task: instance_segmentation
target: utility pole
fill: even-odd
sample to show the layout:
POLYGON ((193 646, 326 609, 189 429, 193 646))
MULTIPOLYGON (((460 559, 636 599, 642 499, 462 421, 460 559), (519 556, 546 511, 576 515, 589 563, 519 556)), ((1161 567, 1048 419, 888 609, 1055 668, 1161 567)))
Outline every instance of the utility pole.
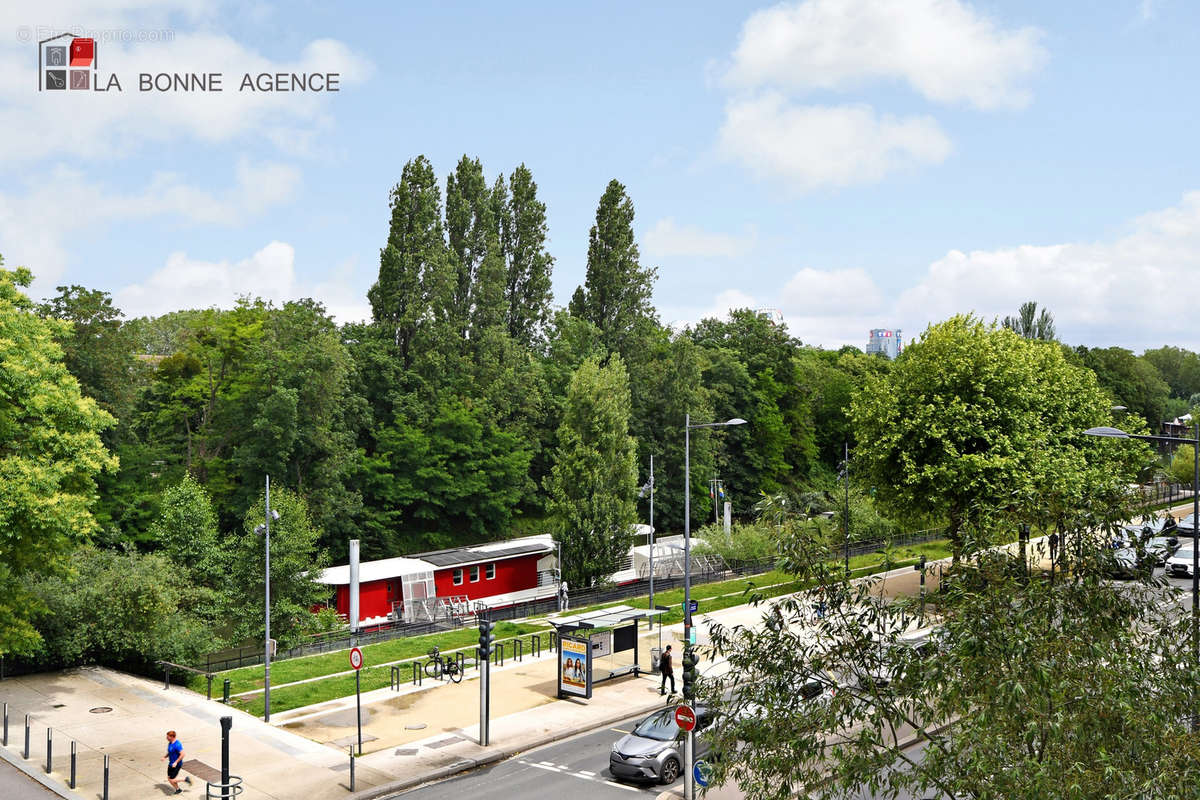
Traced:
MULTIPOLYGON (((654 457, 651 453, 650 458, 649 493, 649 521, 650 527, 649 584, 649 609, 654 610, 654 558, 655 542, 654 517, 654 457)), ((653 622, 651 618, 651 627, 653 622)))
POLYGON ((848 580, 850 574, 849 559, 850 534, 849 531, 849 502, 848 497, 849 475, 848 446, 848 442, 844 442, 844 458, 842 466, 842 474, 844 490, 844 509, 843 518, 844 540, 844 568, 848 580))

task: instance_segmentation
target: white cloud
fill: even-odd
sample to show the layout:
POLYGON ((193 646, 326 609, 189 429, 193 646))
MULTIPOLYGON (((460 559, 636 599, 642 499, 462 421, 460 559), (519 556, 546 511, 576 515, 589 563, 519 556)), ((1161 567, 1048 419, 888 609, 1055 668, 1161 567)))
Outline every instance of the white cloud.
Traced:
POLYGON ((304 297, 311 297, 320 301, 339 322, 359 321, 370 317, 370 310, 364 293, 353 289, 354 264, 350 262, 341 264, 324 280, 309 285, 296 279, 295 248, 288 243, 273 241, 248 257, 238 260, 206 261, 192 258, 182 252, 170 253, 165 265, 138 283, 114 291, 114 303, 128 317, 160 314, 181 309, 217 307, 230 308, 241 295, 268 300, 278 304, 304 297))
POLYGON ((673 218, 668 217, 660 220, 642 236, 642 245, 646 254, 655 258, 682 256, 732 258, 745 255, 754 247, 755 235, 753 230, 744 235, 708 232, 696 226, 677 224, 673 218))
POLYGON ((752 99, 733 100, 727 105, 725 122, 719 132, 718 149, 726 157, 740 162, 760 178, 783 180, 793 188, 804 191, 827 186, 841 186, 879 180, 892 171, 908 167, 940 163, 949 156, 953 146, 934 119, 922 116, 900 118, 877 114, 867 105, 824 107, 792 105, 779 93, 771 92, 752 99))
MULTIPOLYGON (((5 132, 0 164, 24 165, 33 160, 71 156, 89 159, 115 159, 134 155, 147 142, 191 141, 209 144, 265 137, 289 153, 310 148, 312 134, 330 124, 329 108, 336 93, 238 91, 243 73, 339 73, 342 90, 368 78, 374 67, 342 42, 329 39, 312 40, 291 59, 272 59, 224 34, 168 29, 169 37, 155 41, 97 40, 99 82, 104 85, 110 72, 118 76, 122 92, 38 92, 36 42, 18 42, 15 37, 0 38, 0 129, 5 132), (139 91, 138 75, 208 73, 223 72, 222 92, 174 91, 139 91)), ((132 13, 107 14, 85 8, 53 15, 64 24, 136 33, 163 20, 153 10, 136 15, 141 28, 131 28, 132 13)), ((7 31, 31 23, 10 11, 0 16, 0 26, 7 31)), ((36 19, 32 36, 58 29, 36 19)), ((194 17, 204 13, 198 4, 182 4, 194 17)))
POLYGON ((746 21, 725 82, 740 89, 769 86, 806 91, 815 89, 846 90, 877 80, 902 80, 930 100, 941 103, 965 102, 981 109, 1025 106, 1031 95, 1022 84, 1045 60, 1040 31, 1030 26, 1008 31, 959 0, 807 0, 781 4, 755 13, 746 21))
POLYGON ((300 174, 294 167, 277 163, 254 163, 244 159, 237 161, 233 185, 216 193, 188 185, 174 173, 159 173, 152 176, 143 188, 130 192, 115 191, 87 179, 83 172, 60 165, 29 181, 25 192, 0 192, 0 245, 8 265, 26 265, 35 272, 36 283, 31 289, 35 297, 49 294, 64 272, 68 261, 66 241, 79 240, 84 232, 101 229, 114 222, 160 219, 188 224, 216 223, 236 226, 287 200, 300 184, 300 174), (68 206, 63 203, 64 196, 72 199, 68 206))
MULTIPOLYGON (((972 312, 989 322, 1014 314, 1024 301, 1033 300, 1053 314, 1061 340, 1091 347, 1121 346, 1136 352, 1168 344, 1200 351, 1200 328, 1193 313, 1200 303, 1200 191, 1185 194, 1178 205, 1143 215, 1131 221, 1126 234, 1108 241, 1028 245, 966 252, 955 250, 936 260, 908 286, 884 290, 865 269, 824 270, 808 267, 798 270, 777 292, 758 291, 755 298, 729 290, 714 297, 715 315, 723 315, 729 307, 780 307, 789 332, 806 343, 832 348, 848 344, 864 349, 871 327, 901 328, 906 342, 918 337, 927 326, 956 314, 972 312)), ((674 310, 674 318, 691 324, 714 313, 701 307, 674 310)))

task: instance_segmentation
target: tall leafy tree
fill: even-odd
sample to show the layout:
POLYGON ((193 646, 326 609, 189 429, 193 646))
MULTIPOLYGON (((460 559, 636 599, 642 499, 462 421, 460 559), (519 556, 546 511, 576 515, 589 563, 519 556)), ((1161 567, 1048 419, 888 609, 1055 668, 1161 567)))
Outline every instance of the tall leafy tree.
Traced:
POLYGON ((113 417, 80 392, 80 385, 63 363, 63 352, 56 340, 69 336, 67 323, 42 318, 21 288, 29 286, 33 275, 25 268, 13 271, 0 269, 0 532, 0 653, 30 653, 40 639, 29 618, 37 603, 29 594, 27 580, 62 570, 65 559, 79 541, 98 529, 91 511, 95 496, 97 474, 117 468, 117 461, 105 448, 99 434, 114 423, 113 417))
POLYGON ((573 586, 589 587, 613 572, 632 541, 630 527, 635 519, 636 468, 634 440, 629 435, 630 395, 627 375, 621 359, 614 355, 605 367, 594 357, 584 362, 571 380, 558 439, 555 464, 545 483, 556 540, 562 544, 564 578, 573 586))
POLYGON ((1178 347, 1166 346, 1159 348, 1145 351, 1141 358, 1153 365, 1170 388, 1171 396, 1177 398, 1188 399, 1194 394, 1200 391, 1200 355, 1178 347))
POLYGON ((432 165, 423 155, 406 163, 400 181, 391 191, 391 218, 387 242, 381 252, 379 277, 368 293, 374 321, 389 332, 404 369, 410 368, 416 356, 418 335, 439 322, 451 324, 456 280, 455 268, 448 254, 442 226, 441 197, 432 165))
MULTIPOLYGON (((477 314, 477 307, 480 303, 480 271, 491 250, 497 257, 498 237, 490 194, 479 159, 469 159, 465 154, 447 179, 446 194, 446 230, 450 253, 453 259, 456 274, 452 312, 461 338, 473 335, 472 322, 477 314)), ((480 310, 485 316, 495 313, 498 309, 480 310)), ((499 304, 500 297, 488 297, 489 302, 499 304)))
MULTIPOLYGON (((271 522, 271 633, 284 647, 297 642, 313 625, 312 607, 329 599, 327 587, 314 582, 311 576, 328 565, 328 556, 319 546, 321 532, 314 526, 303 498, 283 486, 272 485, 271 508, 279 513, 279 519, 271 522)), ((265 575, 265 540, 254 530, 266 520, 262 494, 246 511, 242 528, 235 543, 227 594, 227 610, 236 637, 261 639, 264 633, 265 575)))
POLYGON ((1042 308, 1039 314, 1036 301, 1027 301, 1021 305, 1016 316, 1006 316, 1003 321, 1003 327, 1012 330, 1024 338, 1051 341, 1056 339, 1056 333, 1053 316, 1046 308, 1042 308))
POLYGON ((551 316, 553 258, 546 249, 548 234, 545 204, 537 199, 537 186, 528 167, 521 163, 511 174, 509 184, 505 184, 503 176, 498 178, 492 191, 492 200, 506 266, 505 298, 507 305, 506 320, 509 333, 513 340, 526 347, 535 347, 544 336, 551 316))
MULTIPOLYGON (((856 472, 875 487, 882 509, 909 523, 938 519, 948 520, 948 533, 956 556, 961 552, 967 527, 982 531, 986 520, 994 530, 1045 507, 1048 495, 1078 499, 1093 447, 1081 431, 1109 421, 1111 403, 1090 371, 1068 364, 1059 345, 1020 337, 1008 329, 989 326, 972 316, 957 316, 928 328, 882 378, 871 378, 854 398, 852 415, 858 439, 855 455, 856 472)), ((1126 452, 1112 447, 1102 452, 1115 455, 1126 452)), ((1074 503, 1064 499, 1063 509, 1074 503)))
POLYGON ((633 229, 634 207, 622 184, 614 179, 608 185, 599 202, 595 223, 590 230, 585 284, 577 289, 569 305, 570 312, 589 321, 601 331, 604 345, 611 351, 627 356, 634 339, 633 334, 640 321, 657 318, 650 299, 657 270, 641 266, 633 229))
POLYGON ((1109 391, 1114 402, 1125 406, 1128 411, 1141 417, 1154 430, 1165 418, 1170 388, 1150 363, 1137 357, 1130 351, 1121 347, 1089 348, 1080 345, 1075 351, 1083 364, 1094 372, 1101 387, 1109 391))

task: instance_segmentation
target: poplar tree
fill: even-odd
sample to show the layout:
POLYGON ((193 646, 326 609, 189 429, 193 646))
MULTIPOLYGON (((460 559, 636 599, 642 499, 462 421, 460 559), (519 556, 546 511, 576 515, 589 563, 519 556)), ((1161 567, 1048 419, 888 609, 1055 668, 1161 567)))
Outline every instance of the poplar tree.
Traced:
POLYGON ((479 159, 470 159, 464 154, 453 173, 447 177, 446 200, 446 227, 450 252, 453 258, 455 273, 452 314, 460 337, 469 337, 472 332, 471 322, 479 301, 478 292, 479 271, 488 253, 489 236, 495 234, 495 221, 489 191, 479 159))
POLYGON ((537 186, 528 167, 522 164, 511 173, 510 184, 505 184, 503 176, 498 177, 492 191, 492 200, 506 268, 506 283, 504 293, 508 331, 513 340, 526 347, 532 347, 543 339, 551 314, 553 257, 546 251, 547 231, 545 204, 537 199, 537 186))
POLYGON ((586 360, 574 374, 569 387, 561 425, 558 430, 558 446, 555 463, 546 481, 548 508, 555 527, 555 540, 561 543, 563 559, 562 575, 573 586, 588 587, 615 571, 631 542, 631 529, 636 513, 634 498, 637 483, 635 442, 628 432, 631 403, 627 373, 619 356, 613 356, 605 367, 596 356, 586 360))
POLYGON ((390 192, 391 219, 387 243, 381 251, 379 277, 368 293, 374 322, 388 331, 405 369, 411 368, 415 354, 414 341, 426 329, 448 318, 453 302, 454 278, 443 235, 440 194, 432 165, 423 155, 405 164, 401 180, 390 192))
POLYGON ((634 207, 622 184, 614 179, 608 185, 601 198, 596 214, 596 221, 590 231, 585 285, 576 290, 569 307, 570 312, 591 322, 600 329, 604 344, 611 350, 626 355, 638 323, 643 320, 656 320, 656 315, 651 303, 653 283, 657 274, 653 268, 641 266, 633 229, 634 207))

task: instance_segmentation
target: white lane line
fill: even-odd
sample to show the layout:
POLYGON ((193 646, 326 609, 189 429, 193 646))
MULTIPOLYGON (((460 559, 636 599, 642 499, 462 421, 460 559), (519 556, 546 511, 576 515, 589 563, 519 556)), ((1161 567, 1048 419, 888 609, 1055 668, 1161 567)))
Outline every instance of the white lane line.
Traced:
POLYGON ((591 777, 595 777, 596 773, 591 771, 583 770, 578 770, 578 774, 591 777))
POLYGON ((551 761, 541 761, 540 764, 542 765, 556 767, 556 765, 551 761))
POLYGON ((621 783, 614 780, 597 777, 581 774, 581 772, 572 773, 565 768, 561 768, 549 762, 531 762, 524 760, 518 760, 521 764, 590 781, 598 781, 603 782, 612 787, 637 793, 641 791, 639 788, 621 783))

